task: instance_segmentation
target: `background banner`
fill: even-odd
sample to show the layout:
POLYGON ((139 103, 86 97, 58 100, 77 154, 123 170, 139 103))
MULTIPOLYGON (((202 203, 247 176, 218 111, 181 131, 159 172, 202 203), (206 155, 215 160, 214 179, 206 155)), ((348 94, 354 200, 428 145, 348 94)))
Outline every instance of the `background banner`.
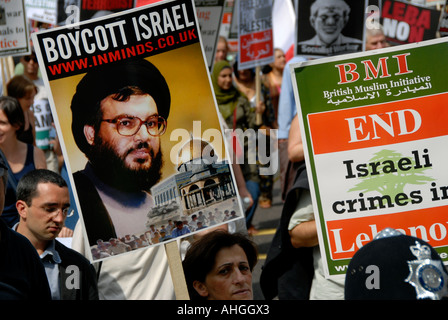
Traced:
POLYGON ((0 0, 0 32, 1 36, 0 43, 0 57, 26 55, 30 53, 29 34, 26 14, 23 0, 10 1, 6 0, 0 0))
POLYGON ((411 4, 406 2, 390 0, 383 0, 382 2, 381 23, 383 26, 386 39, 392 44, 404 44, 417 42, 436 38, 436 33, 438 29, 441 12, 435 8, 430 8, 411 4))
POLYGON ((448 34, 448 7, 446 3, 445 4, 442 11, 439 26, 439 32, 441 36, 447 36, 448 34))
MULTIPOLYGON (((33 34, 42 73, 51 96, 50 100, 59 137, 63 138, 63 153, 78 202, 78 207, 84 222, 86 235, 92 250, 97 248, 98 239, 108 241, 109 237, 139 239, 142 235, 149 240, 149 245, 159 245, 162 241, 151 240, 155 230, 161 230, 172 226, 171 221, 189 221, 214 211, 217 225, 244 218, 231 168, 228 163, 214 97, 200 39, 193 0, 176 1, 167 1, 80 23, 80 28, 62 27, 33 34), (89 141, 89 132, 75 136, 74 118, 80 118, 97 104, 89 99, 90 95, 96 95, 98 90, 110 90, 102 85, 126 78, 128 82, 154 78, 151 73, 144 74, 137 68, 134 72, 142 76, 136 80, 125 70, 111 74, 110 68, 142 60, 151 62, 164 77, 169 89, 171 98, 165 133, 160 136, 160 149, 163 154, 159 180, 151 185, 145 185, 145 193, 150 188, 150 200, 137 200, 130 192, 108 198, 101 194, 103 201, 94 201, 80 198, 85 189, 75 178, 79 171, 88 175, 87 167, 92 164, 84 146, 89 141), (73 108, 72 98, 80 86, 80 81, 93 72, 98 72, 99 78, 93 85, 89 95, 79 97, 83 102, 84 111, 73 108), (105 220, 101 203, 116 202, 115 206, 106 207, 105 220), (136 207, 143 213, 131 215, 136 207), (92 208, 97 208, 96 212, 86 214, 92 208), (229 211, 228 216, 224 216, 225 209, 229 211), (120 209, 113 214, 117 205, 120 209)), ((125 139, 116 126, 108 143, 125 139)), ((112 129, 117 123, 115 119, 101 121, 100 128, 106 126, 112 129)), ((115 184, 120 185, 114 168, 109 164, 111 181, 115 184)), ((165 104, 156 102, 159 116, 164 113, 165 104)), ((161 85, 159 80, 151 83, 150 87, 161 85)), ((96 140, 90 145, 102 145, 96 140)), ((119 115, 128 115, 124 109, 119 115)), ((154 155, 150 165, 157 161, 154 155)), ((92 260, 101 260, 97 255, 92 260)), ((93 124, 87 128, 96 128, 93 124)), ((101 104, 101 112, 105 112, 101 104)))
POLYGON ((82 4, 81 8, 80 17, 81 21, 99 17, 115 12, 120 12, 124 10, 130 9, 134 7, 134 0, 107 1, 97 0, 81 0, 82 4))
POLYGON ((223 14, 224 4, 224 0, 195 0, 195 4, 197 13, 197 17, 200 31, 201 31, 201 39, 204 46, 204 50, 209 68, 209 70, 212 70, 216 49, 219 34, 219 30, 221 23, 223 14))
POLYGON ((238 61, 240 70, 247 69, 268 64, 274 61, 274 57, 272 19, 272 0, 248 1, 238 0, 238 22, 239 50, 238 61))

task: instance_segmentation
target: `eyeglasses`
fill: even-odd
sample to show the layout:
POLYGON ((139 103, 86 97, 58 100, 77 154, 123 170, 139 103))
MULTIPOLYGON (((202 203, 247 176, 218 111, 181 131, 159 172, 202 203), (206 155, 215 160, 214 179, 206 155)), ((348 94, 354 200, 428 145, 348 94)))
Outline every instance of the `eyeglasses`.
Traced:
POLYGON ((25 62, 30 62, 32 60, 36 63, 38 62, 37 57, 31 56, 24 56, 23 58, 25 62))
POLYGON ((127 116, 120 116, 113 119, 103 119, 100 121, 116 124, 116 129, 119 134, 123 136, 132 136, 136 134, 140 129, 143 123, 146 127, 148 132, 151 136, 159 136, 164 134, 166 130, 167 122, 163 117, 159 116, 151 116, 145 121, 137 117, 127 116))
MULTIPOLYGON (((66 218, 69 212, 70 208, 71 207, 66 207, 62 208, 54 206, 45 206, 41 207, 36 207, 43 210, 51 217, 54 218, 58 216, 59 212, 61 212, 63 217, 66 218)), ((33 206, 32 204, 31 206, 33 206)))

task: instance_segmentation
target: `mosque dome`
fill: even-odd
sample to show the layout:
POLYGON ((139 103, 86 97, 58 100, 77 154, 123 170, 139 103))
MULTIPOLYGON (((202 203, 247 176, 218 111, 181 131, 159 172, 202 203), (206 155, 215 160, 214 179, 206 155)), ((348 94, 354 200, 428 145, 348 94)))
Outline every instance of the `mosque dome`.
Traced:
POLYGON ((217 156, 212 145, 208 142, 204 140, 196 138, 192 138, 183 145, 180 149, 178 153, 178 160, 177 158, 178 169, 184 165, 189 164, 196 164, 207 165, 216 162, 217 156))

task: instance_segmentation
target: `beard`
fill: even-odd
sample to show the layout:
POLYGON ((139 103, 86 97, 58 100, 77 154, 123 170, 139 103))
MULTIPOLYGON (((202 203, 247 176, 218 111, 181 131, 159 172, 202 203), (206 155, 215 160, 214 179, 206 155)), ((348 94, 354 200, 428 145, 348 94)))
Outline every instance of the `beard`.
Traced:
POLYGON ((149 192, 151 187, 157 183, 161 177, 161 169, 163 165, 162 153, 160 150, 154 155, 154 151, 147 142, 142 142, 129 148, 122 156, 118 155, 108 143, 105 143, 101 137, 96 136, 94 143, 89 155, 89 160, 98 178, 108 185, 121 191, 128 192, 139 192, 144 191, 149 192), (145 167, 141 166, 136 169, 130 168, 125 162, 127 155, 133 151, 143 148, 149 150, 151 161, 150 167, 145 167))

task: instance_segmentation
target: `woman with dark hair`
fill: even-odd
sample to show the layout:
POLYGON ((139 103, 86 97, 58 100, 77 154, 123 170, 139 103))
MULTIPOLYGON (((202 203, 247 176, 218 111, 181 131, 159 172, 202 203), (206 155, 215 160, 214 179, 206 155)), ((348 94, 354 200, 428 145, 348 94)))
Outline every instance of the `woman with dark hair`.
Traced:
POLYGON ((29 144, 35 144, 35 118, 34 113, 31 107, 33 106, 35 96, 38 92, 37 86, 30 80, 26 77, 22 75, 17 75, 12 78, 7 84, 7 92, 8 96, 15 98, 19 103, 23 111, 24 119, 24 127, 22 131, 18 136, 19 140, 29 144))
POLYGON ((254 243, 242 234, 234 233, 234 234, 221 230, 216 230, 204 235, 198 240, 194 241, 187 251, 183 262, 183 266, 187 285, 191 300, 198 300, 202 299, 211 300, 253 300, 252 279, 252 272, 258 260, 258 251, 254 243))
POLYGON ((20 220, 15 206, 16 200, 16 196, 15 192, 17 183, 24 174, 35 169, 46 169, 46 161, 44 152, 33 144, 25 143, 19 140, 18 137, 24 130, 24 115, 21 107, 16 99, 8 96, 2 96, 0 99, 0 148, 7 161, 5 162, 9 168, 8 175, 8 181, 5 202, 5 206, 1 218, 11 227, 20 220))

